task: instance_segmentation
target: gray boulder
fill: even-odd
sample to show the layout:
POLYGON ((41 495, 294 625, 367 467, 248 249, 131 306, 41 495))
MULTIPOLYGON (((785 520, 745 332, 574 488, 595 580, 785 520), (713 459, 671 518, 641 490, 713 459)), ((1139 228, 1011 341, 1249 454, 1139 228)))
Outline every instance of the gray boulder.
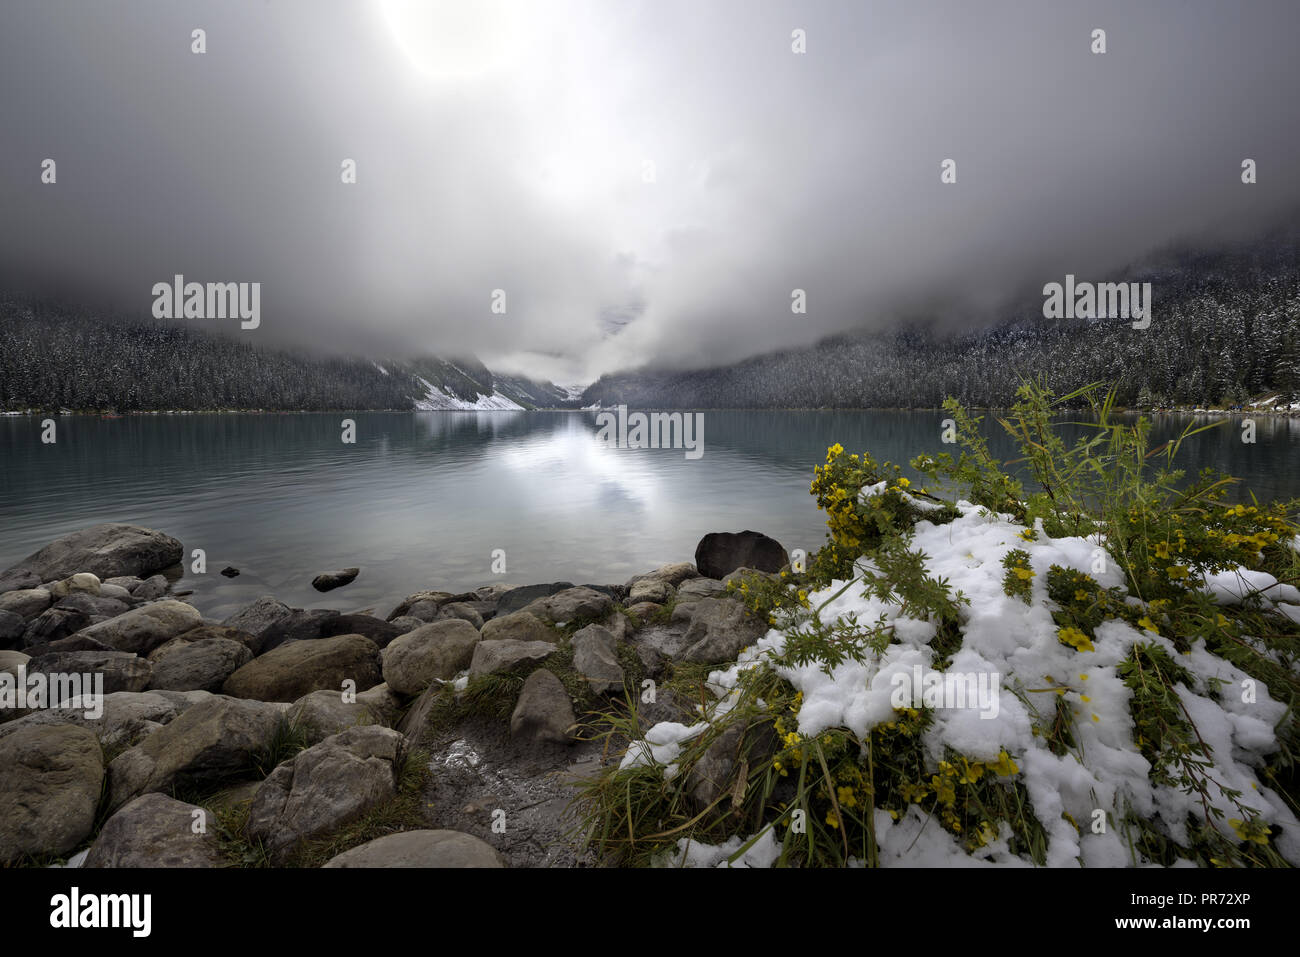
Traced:
POLYGON ((95 595, 85 592, 74 592, 56 601, 53 609, 74 609, 82 612, 89 617, 111 618, 127 612, 131 607, 131 603, 101 594, 95 595))
POLYGON ((680 659, 684 661, 712 664, 734 660, 743 648, 753 644, 767 632, 767 625, 748 616, 743 605, 734 599, 706 598, 694 603, 690 626, 682 639, 686 649, 680 659))
POLYGON ((119 755, 109 766, 111 807, 117 808, 138 795, 153 791, 167 791, 177 786, 209 785, 249 771, 254 756, 268 746, 283 720, 282 709, 276 705, 214 696, 191 706, 141 743, 119 755))
POLYGON ((0 580, 26 573, 38 575, 44 581, 60 579, 82 572, 92 573, 102 580, 125 575, 144 576, 172 566, 181 561, 183 550, 180 541, 159 532, 138 526, 108 523, 81 530, 57 539, 0 574, 0 580))
POLYGON ((301 841, 322 837, 396 796, 397 778, 408 747, 402 734, 387 728, 372 726, 349 729, 310 747, 277 767, 258 789, 250 807, 246 831, 251 838, 261 840, 275 861, 283 863, 301 841))
POLYGON ((676 594, 676 588, 668 582, 657 578, 645 578, 636 582, 630 587, 627 600, 630 605, 645 602, 651 602, 657 604, 665 604, 674 598, 676 594))
POLYGON ((480 634, 473 625, 461 619, 449 619, 424 625, 393 640, 383 652, 383 679, 395 693, 407 695, 419 694, 436 679, 445 680, 452 678, 470 665, 475 647, 480 641, 480 634))
POLYGON ((574 667, 588 682, 593 691, 598 694, 624 690, 624 672, 618 661, 616 653, 616 641, 613 634, 601 624, 591 624, 573 634, 574 667))
MULTIPOLYGON (((139 692, 145 690, 153 673, 148 661, 128 652, 108 651, 76 651, 72 652, 56 652, 33 657, 27 664, 28 676, 39 673, 47 675, 60 675, 66 677, 74 675, 103 675, 103 694, 119 692, 139 692)), ((63 681, 51 680, 51 701, 55 685, 61 685, 63 681)))
POLYGON ((572 582, 555 582, 551 583, 521 586, 507 591, 499 596, 497 602, 497 615, 499 616, 522 610, 536 600, 547 597, 561 591, 574 587, 572 582))
POLYGON ((227 678, 242 666, 253 660, 253 654, 244 644, 224 638, 210 638, 196 641, 172 640, 177 642, 173 650, 152 662, 154 668, 149 688, 181 691, 198 690, 219 692, 227 678))
POLYGON ((577 720, 568 694, 558 677, 546 669, 537 669, 525 681, 511 719, 510 729, 512 738, 530 744, 571 744, 574 740, 572 730, 577 720))
POLYGON ((496 639, 482 641, 475 645, 468 672, 473 676, 514 671, 520 667, 538 664, 557 651, 556 644, 543 641, 520 641, 512 639, 496 639))
POLYGON ((560 635, 535 616, 528 612, 521 611, 493 618, 484 623, 480 633, 484 641, 507 639, 526 642, 537 641, 558 642, 560 635))
POLYGON ((567 623, 584 619, 600 619, 606 617, 615 605, 613 599, 607 594, 583 586, 563 590, 530 603, 525 610, 546 621, 567 623))
POLYGON ((387 689, 384 684, 356 696, 356 701, 346 702, 341 692, 324 690, 310 693, 294 702, 286 713, 287 720, 303 729, 312 745, 354 727, 377 725, 389 726, 395 716, 396 699, 389 693, 388 698, 376 697, 373 693, 387 689))
POLYGON ((386 835, 339 854, 322 866, 326 868, 502 868, 506 866, 503 858, 491 845, 467 833, 451 830, 415 830, 386 835))
POLYGON ((92 832, 104 774, 100 744, 90 731, 70 725, 29 726, 0 739, 0 862, 12 863, 27 855, 64 854, 73 849, 92 832))
POLYGON ((47 589, 40 587, 27 589, 13 590, 0 595, 0 611, 9 612, 16 614, 25 619, 31 619, 37 616, 50 607, 53 601, 53 597, 47 589))
POLYGON ((434 620, 446 620, 459 619, 467 622, 477 629, 481 628, 484 622, 483 616, 474 605, 478 603, 460 602, 449 602, 438 609, 434 620))
POLYGON ((141 601, 151 601, 161 597, 166 594, 168 587, 168 580, 163 575, 153 575, 131 590, 132 597, 141 601))
POLYGON ((192 605, 176 600, 164 600, 139 607, 109 620, 83 629, 84 635, 118 650, 145 655, 170 639, 199 626, 201 622, 201 615, 192 605))
POLYGON ((86 728, 94 734, 105 748, 130 747, 160 728, 190 706, 188 702, 173 700, 153 692, 114 692, 105 694, 102 700, 102 714, 94 718, 85 716, 90 702, 84 697, 70 699, 64 707, 35 711, 13 722, 0 726, 0 739, 27 727, 39 725, 71 724, 86 728))
POLYGON ((91 622, 91 616, 85 612, 75 608, 49 608, 28 622, 23 634, 22 640, 25 648, 62 639, 86 628, 91 622))
POLYGON ((93 596, 98 596, 100 592, 100 581, 98 577, 90 573, 82 572, 53 583, 49 587, 50 596, 57 600, 73 594, 83 594, 93 596))
POLYGON ((344 680, 354 681, 356 691, 363 691, 381 682, 381 652, 371 640, 361 635, 341 635, 310 641, 295 641, 280 646, 243 665, 228 677, 223 686, 223 693, 232 697, 268 701, 292 702, 315 690, 344 690, 344 680))
POLYGON ((203 809, 157 793, 149 793, 132 800, 110 817, 92 846, 82 866, 86 868, 203 868, 227 866, 218 843, 209 813, 203 809))

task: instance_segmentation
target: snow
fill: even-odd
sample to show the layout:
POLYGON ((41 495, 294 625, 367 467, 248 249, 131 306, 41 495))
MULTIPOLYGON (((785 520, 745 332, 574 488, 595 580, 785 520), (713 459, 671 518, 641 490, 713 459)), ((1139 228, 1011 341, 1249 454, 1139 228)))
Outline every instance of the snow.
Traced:
POLYGON ((415 400, 414 407, 416 411, 491 411, 522 410, 522 407, 496 390, 490 397, 478 392, 475 402, 469 402, 448 394, 422 377, 417 376, 418 381, 426 390, 425 398, 415 400))
MULTIPOLYGON (((1112 618, 1095 629, 1094 651, 1080 652, 1059 642, 1046 591, 1047 568, 1054 564, 1088 573, 1102 588, 1125 586, 1118 564, 1101 550, 1096 538, 1050 538, 1039 528, 1036 541, 1021 538, 1022 526, 965 502, 957 503, 962 516, 945 525, 918 522, 910 548, 923 550, 928 574, 945 578, 971 601, 961 612, 962 645, 952 658, 950 673, 996 673, 1000 678, 999 706, 991 712, 977 706, 937 708, 923 743, 933 764, 950 748, 975 760, 995 760, 1004 748, 1018 766, 1036 816, 1048 833, 1048 866, 1121 866, 1135 863, 1118 825, 1129 807, 1183 842, 1186 816, 1203 817, 1199 796, 1150 782, 1148 762, 1137 747, 1129 707, 1131 694, 1116 670, 1137 642, 1158 644, 1194 677, 1196 688, 1177 690, 1185 709, 1214 753, 1213 779, 1242 793, 1239 801, 1275 829, 1276 847, 1292 864, 1300 864, 1300 823, 1281 797, 1268 790, 1257 775, 1279 745, 1273 730, 1286 714, 1286 704, 1273 699, 1262 682, 1252 681, 1256 699, 1241 701, 1248 676, 1198 643, 1182 655, 1168 638, 1112 618), (1021 696, 1045 714, 1055 707, 1055 690, 1062 687, 1075 715, 1076 750, 1057 756, 1031 731, 1035 718, 1021 696), (1034 573, 1029 605, 1004 593, 1002 559, 1012 548, 1026 551, 1034 573), (1107 825, 1101 834, 1088 825, 1103 811, 1107 825)), ((825 621, 856 614, 858 621, 893 623, 897 640, 880 655, 868 651, 865 662, 845 661, 828 674, 818 665, 776 668, 803 696, 797 730, 808 737, 841 725, 862 738, 876 725, 893 719, 892 676, 934 666, 934 624, 899 616, 901 609, 852 586, 834 598, 846 582, 838 581, 807 597, 825 621)), ((1024 863, 1007 850, 1007 833, 971 855, 915 805, 896 823, 884 811, 876 826, 883 865, 968 866, 1024 863)), ((1238 602, 1253 589, 1291 603, 1278 608, 1294 620, 1300 612, 1300 591, 1261 572, 1239 570, 1207 576, 1206 585, 1220 603, 1238 602)), ((732 665, 713 672, 708 681, 723 710, 731 703, 741 673, 784 649, 785 632, 773 627, 732 665)), ((680 754, 680 743, 704 730, 704 722, 691 726, 657 724, 630 751, 622 764, 671 763, 680 754)), ((712 867, 743 844, 737 837, 716 848, 695 844, 679 849, 678 864, 712 867)), ((1232 837, 1227 819, 1241 817, 1241 811, 1211 788, 1224 815, 1215 825, 1232 837)), ((749 865, 760 865, 767 852, 745 858, 749 865)))

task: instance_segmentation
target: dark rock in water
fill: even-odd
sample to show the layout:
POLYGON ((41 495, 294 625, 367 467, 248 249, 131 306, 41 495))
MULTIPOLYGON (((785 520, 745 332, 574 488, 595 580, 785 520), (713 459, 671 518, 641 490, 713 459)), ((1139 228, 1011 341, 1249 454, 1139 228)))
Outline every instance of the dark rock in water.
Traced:
POLYGON ((91 616, 78 608, 49 608, 28 624, 23 637, 24 647, 51 642, 68 636, 91 624, 91 616))
POLYGON ((162 533, 138 526, 109 523, 94 526, 59 538, 0 574, 0 579, 5 581, 35 575, 46 581, 66 578, 80 572, 90 572, 102 579, 126 575, 145 576, 180 563, 184 549, 179 541, 162 533))
POLYGON ((361 614, 343 614, 327 619, 322 623, 320 637, 324 638, 342 634, 360 634, 371 639, 380 649, 385 648, 393 639, 411 629, 404 629, 399 625, 372 616, 361 614))
POLYGON ((22 647, 22 638, 27 626, 26 620, 21 616, 13 612, 0 610, 0 649, 16 650, 22 647))
POLYGON ((546 584, 528 585, 513 589, 502 595, 497 601, 496 614, 502 616, 522 609, 537 599, 548 597, 560 591, 574 587, 571 582, 555 582, 546 584))
POLYGON ((312 580, 312 585, 316 590, 324 592, 347 585, 353 581, 359 574, 360 568, 355 567, 321 573, 312 580))
POLYGON ((239 569, 232 566, 228 566, 219 572, 223 577, 232 578, 237 577, 240 573, 239 569))
POLYGON ((701 574, 710 578, 720 579, 740 567, 747 567, 766 572, 777 572, 789 562, 789 556, 779 542, 765 535, 749 530, 738 533, 709 533, 702 538, 696 549, 695 563, 701 574))

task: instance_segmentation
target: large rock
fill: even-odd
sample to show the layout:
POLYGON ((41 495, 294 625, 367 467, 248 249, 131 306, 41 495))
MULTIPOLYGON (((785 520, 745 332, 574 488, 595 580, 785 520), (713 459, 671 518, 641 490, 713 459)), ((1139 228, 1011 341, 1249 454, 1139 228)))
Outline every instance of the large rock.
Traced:
POLYGON ((716 579, 700 577, 682 583, 677 589, 676 598, 679 606, 705 598, 721 596, 726 590, 725 585, 716 579))
POLYGON ((436 613, 435 620, 462 620, 470 624, 476 629, 480 629, 485 621, 477 606, 485 603, 455 602, 450 602, 440 607, 436 613))
POLYGON ((544 641, 520 641, 512 639, 493 639, 479 642, 474 648, 469 670, 471 676, 514 671, 522 666, 538 664, 557 651, 557 645, 544 641))
POLYGON ((151 601, 161 597, 168 591, 168 580, 162 575, 153 575, 148 578, 132 589, 130 593, 133 598, 142 601, 151 601))
MULTIPOLYGON (((70 676, 103 675, 103 694, 111 694, 117 692, 141 692, 148 686, 152 673, 152 668, 148 661, 128 652, 110 651, 76 651, 43 654, 30 660, 27 665, 27 676, 37 674, 70 676)), ((61 682, 51 682, 52 686, 61 682)))
POLYGON ((767 625, 748 616, 743 605, 734 599, 718 598, 706 598, 693 603, 691 622, 683 638, 684 652, 681 657, 682 661, 712 664, 734 660, 742 649, 754 643, 766 633, 767 625))
POLYGON ((132 800, 108 819, 81 866, 88 868, 202 868, 226 866, 209 812, 194 805, 181 802, 163 794, 150 793, 132 800))
POLYGON ((268 701, 291 702, 315 690, 344 690, 343 681, 355 681, 355 691, 362 691, 379 683, 381 679, 380 651, 371 640, 361 635, 341 635, 312 641, 296 641, 282 645, 252 660, 235 671, 224 683, 222 692, 233 697, 268 701))
POLYGON ((510 729, 512 738, 531 744, 571 744, 574 740, 571 730, 577 722, 569 695, 558 677, 546 669, 537 669, 525 681, 511 719, 510 729))
POLYGON ((614 600, 608 595, 584 586, 562 590, 551 595, 532 602, 524 610, 546 621, 558 623, 567 623, 580 620, 603 619, 614 608, 614 600))
POLYGON ((52 605, 53 597, 47 588, 35 588, 10 591, 0 596, 0 611, 10 612, 18 615, 25 619, 32 619, 39 615, 52 605))
POLYGON ((153 661, 153 671, 150 688, 185 691, 193 690, 220 691, 227 679, 239 668, 253 660, 253 654, 244 644, 224 638, 210 638, 196 641, 177 640, 177 646, 167 654, 153 661))
POLYGON ((748 726, 735 722, 715 739, 698 761, 692 766, 685 785, 698 811, 711 805, 731 789, 738 774, 770 762, 777 750, 779 743, 771 724, 757 723, 748 726))
POLYGON ((630 587, 627 600, 628 604, 636 604, 644 602, 649 602, 657 604, 665 604, 674 598, 676 594, 676 588, 668 582, 657 578, 645 578, 636 582, 630 587))
POLYGON ((100 579, 93 574, 82 572, 53 583, 49 587, 50 595, 56 600, 67 597, 73 594, 83 594, 97 597, 100 593, 100 579))
POLYGON ((593 691, 598 694, 624 690, 624 674, 616 656, 616 641, 613 634, 601 624, 591 624, 573 634, 574 667, 588 682, 593 691))
POLYGON ((502 868, 506 866, 503 858, 491 845, 467 833, 451 830, 415 830, 386 835, 339 854, 322 866, 326 868, 502 868))
POLYGON ((259 651, 262 636, 274 625, 292 615, 292 609, 272 596, 267 595, 260 597, 223 621, 221 625, 252 635, 257 646, 252 648, 255 654, 259 651))
POLYGON ((180 541, 159 532, 138 526, 111 523, 94 526, 59 538, 0 574, 0 580, 24 574, 36 574, 44 581, 61 579, 83 572, 90 572, 102 580, 125 575, 146 576, 181 562, 183 550, 180 541))
POLYGON ((341 692, 324 690, 313 692, 297 700, 286 713, 287 720, 303 729, 312 745, 350 728, 374 725, 390 725, 395 714, 383 699, 367 699, 374 691, 386 687, 382 685, 358 695, 356 701, 346 702, 341 692))
POLYGON ((109 652, 115 650, 101 642, 86 636, 82 633, 75 633, 64 638, 29 646, 23 650, 32 657, 37 657, 47 654, 66 652, 91 651, 109 652))
POLYGON ((432 620, 432 616, 442 604, 453 599, 454 593, 443 591, 430 590, 413 594, 404 599, 390 614, 387 620, 392 621, 397 618, 406 616, 415 617, 427 622, 432 620), (426 618, 424 614, 418 615, 412 614, 412 609, 420 605, 427 609, 426 614, 430 617, 426 618))
POLYGON ((344 569, 320 573, 312 581, 312 585, 317 591, 324 592, 347 585, 358 577, 360 570, 357 566, 344 569))
MULTIPOLYGON (((237 642, 247 647, 256 654, 257 637, 245 631, 223 625, 203 624, 195 628, 182 633, 175 638, 172 642, 196 642, 208 639, 220 638, 237 642)), ((161 645, 151 656, 161 650, 161 645)))
POLYGON ((470 665, 475 646, 480 640, 479 632, 471 623, 453 618, 424 625, 393 640, 383 652, 383 679, 395 693, 409 695, 419 694, 436 679, 445 680, 452 678, 470 665))
POLYGON ((480 633, 483 641, 509 639, 525 642, 540 641, 557 642, 561 635, 530 613, 521 611, 494 618, 484 623, 480 633))
POLYGON ((711 578, 720 579, 741 566, 768 572, 778 572, 790 561, 787 552, 776 540, 757 532, 747 530, 737 533, 710 533, 705 535, 698 544, 695 555, 695 563, 701 574, 711 578))
POLYGON ((547 597, 561 591, 574 587, 572 582, 556 582, 550 583, 521 586, 508 591, 498 597, 496 613, 499 616, 522 610, 536 600, 547 597))
POLYGON ((131 607, 131 603, 101 594, 95 595, 84 592, 74 592, 55 602, 54 609, 74 609, 82 612, 90 617, 111 618, 126 613, 131 607))
POLYGON ((277 767, 258 789, 250 808, 246 832, 254 840, 261 840, 275 861, 283 864, 300 841, 322 837, 396 796, 397 777, 408 747, 403 735, 390 729, 372 726, 350 729, 310 747, 277 767))
POLYGON ((11 863, 26 855, 63 854, 73 849, 92 832, 104 774, 100 744, 89 730, 70 725, 28 726, 0 740, 0 862, 11 863))
POLYGON ((65 638, 86 628, 91 622, 91 616, 85 612, 75 608, 49 608, 28 622, 23 634, 23 645, 29 648, 35 645, 45 644, 65 638))
POLYGON ((12 612, 0 610, 0 649, 9 649, 16 650, 22 646, 22 640, 28 623, 22 616, 12 612))
POLYGON ((625 584, 629 591, 640 581, 649 580, 659 580, 678 588, 683 582, 699 578, 701 574, 693 564, 684 562, 664 565, 647 574, 634 576, 625 584))
POLYGON ((19 666, 26 667, 30 659, 30 655, 14 650, 0 650, 0 673, 5 673, 17 677, 19 666))
POLYGON ((119 650, 145 655, 170 639, 201 625, 201 615, 193 606, 177 600, 165 600, 142 606, 117 617, 83 629, 84 635, 119 650))
POLYGON ((85 696, 71 699, 64 707, 36 711, 8 724, 0 725, 0 740, 26 727, 41 725, 74 724, 91 731, 105 748, 118 748, 132 746, 148 735, 158 730, 191 705, 187 702, 174 700, 154 692, 114 692, 104 694, 101 709, 89 709, 85 696), (87 717, 87 710, 101 712, 95 717, 87 717))
MULTIPOLYGON (((259 655, 293 641, 310 641, 325 637, 326 632, 340 616, 339 611, 322 609, 299 609, 295 608, 264 631, 254 652, 259 655)), ((334 631, 331 637, 349 633, 334 631)))
POLYGON ((282 709, 272 704, 213 697, 190 707, 138 745, 122 753, 109 766, 111 807, 120 807, 137 795, 153 791, 168 791, 177 786, 210 785, 249 771, 255 755, 267 748, 283 720, 282 709))

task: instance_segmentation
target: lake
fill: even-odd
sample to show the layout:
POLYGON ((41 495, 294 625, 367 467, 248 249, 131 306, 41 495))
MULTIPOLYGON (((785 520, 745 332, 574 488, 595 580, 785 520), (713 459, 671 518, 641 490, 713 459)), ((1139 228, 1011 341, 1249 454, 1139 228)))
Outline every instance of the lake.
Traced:
MULTIPOLYGON (((206 553, 207 574, 183 576, 203 614, 220 618, 267 592, 294 606, 388 612, 403 596, 425 588, 460 590, 495 581, 522 584, 546 581, 616 583, 667 562, 692 561, 697 540, 707 532, 755 529, 777 538, 787 548, 816 549, 824 540, 823 519, 808 491, 813 469, 833 443, 902 463, 923 452, 941 453, 940 412, 705 412, 704 456, 689 461, 682 450, 612 449, 599 443, 594 412, 355 413, 356 443, 341 442, 340 414, 233 414, 57 417, 58 442, 40 443, 40 417, 0 416, 0 570, 60 535, 105 521, 136 523, 163 531, 206 553), (316 572, 353 565, 364 569, 355 583, 326 595, 309 586, 316 572), (492 574, 493 551, 505 552, 506 574, 492 574), (217 574, 228 564, 242 571, 234 580, 217 574)), ((1242 477, 1261 499, 1300 496, 1300 420, 1258 417, 1256 444, 1242 444, 1235 421, 1191 440, 1183 463, 1190 472, 1208 466, 1242 477)), ((1162 437, 1182 429, 1188 416, 1161 416, 1155 432, 1162 437)), ((988 423, 995 457, 1015 457, 997 426, 988 423)))

